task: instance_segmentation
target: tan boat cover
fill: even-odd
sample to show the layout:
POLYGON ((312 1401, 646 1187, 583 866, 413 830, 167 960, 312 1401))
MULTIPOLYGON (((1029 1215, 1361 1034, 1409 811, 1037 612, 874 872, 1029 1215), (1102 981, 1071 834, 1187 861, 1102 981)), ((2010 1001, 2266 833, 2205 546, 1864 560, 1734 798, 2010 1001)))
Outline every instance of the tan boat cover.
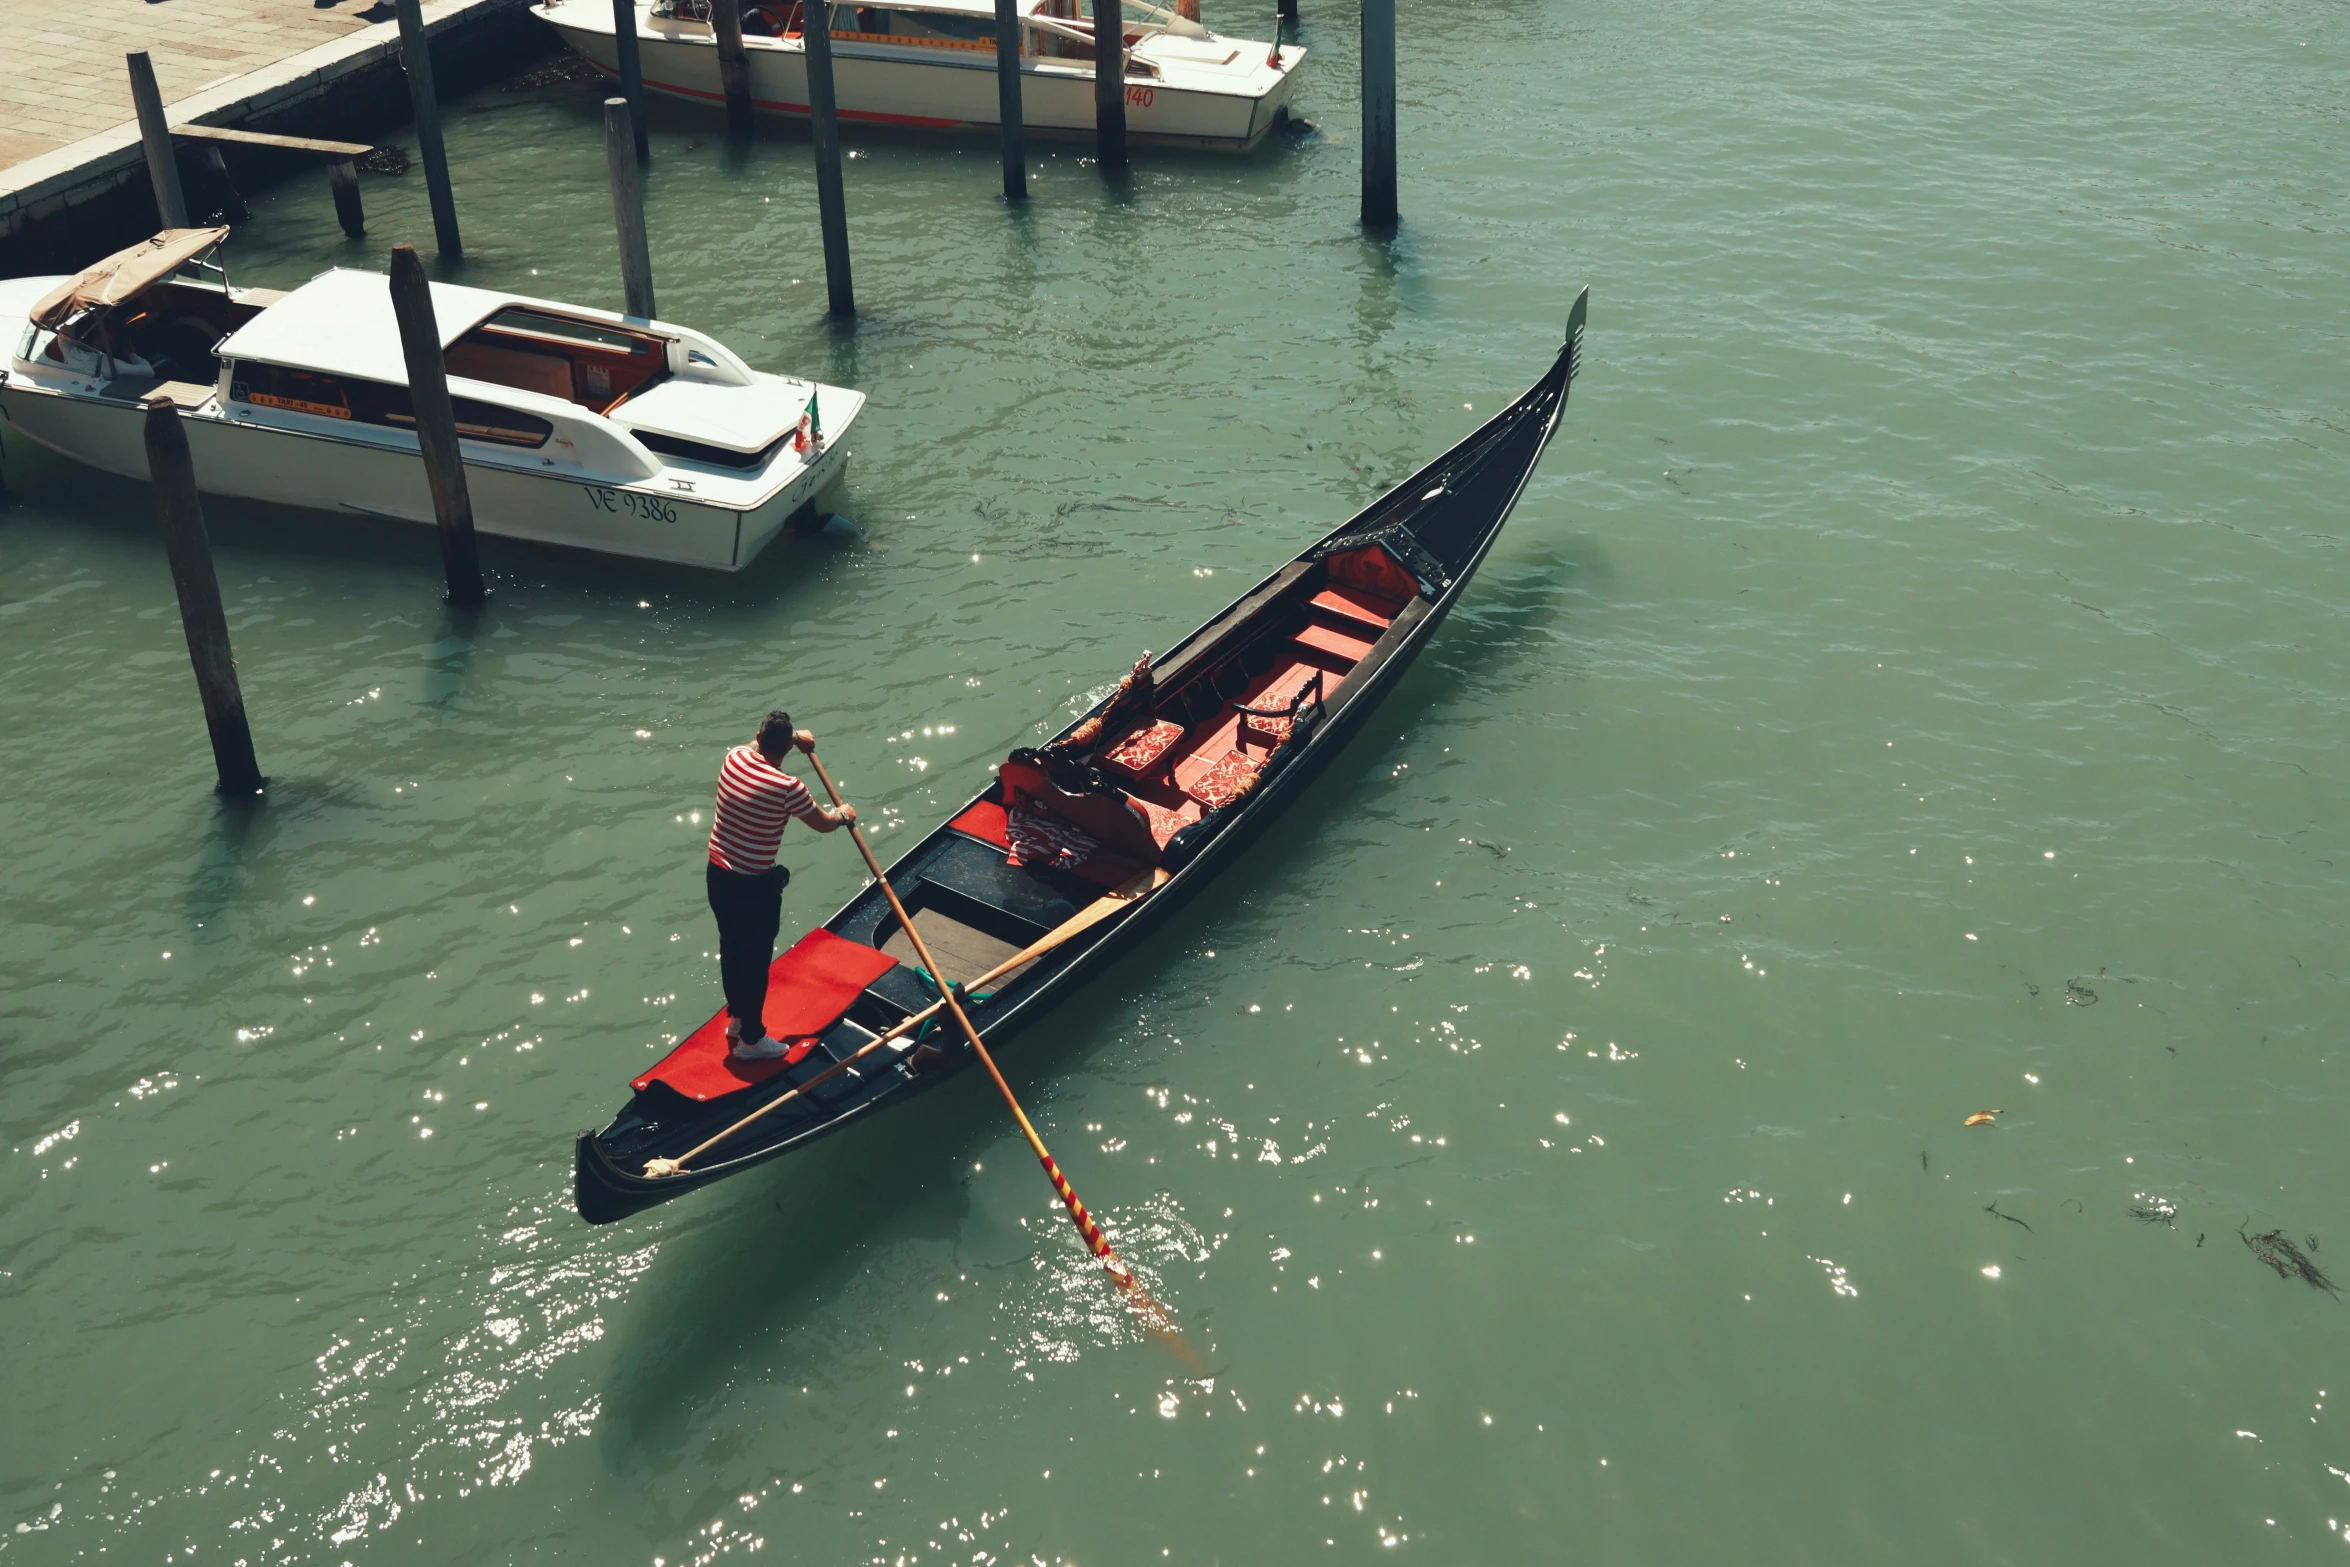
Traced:
POLYGON ((88 268, 40 300, 30 316, 35 325, 51 331, 85 309, 122 303, 176 272, 183 265, 220 244, 231 231, 226 227, 168 229, 140 244, 121 251, 88 268))

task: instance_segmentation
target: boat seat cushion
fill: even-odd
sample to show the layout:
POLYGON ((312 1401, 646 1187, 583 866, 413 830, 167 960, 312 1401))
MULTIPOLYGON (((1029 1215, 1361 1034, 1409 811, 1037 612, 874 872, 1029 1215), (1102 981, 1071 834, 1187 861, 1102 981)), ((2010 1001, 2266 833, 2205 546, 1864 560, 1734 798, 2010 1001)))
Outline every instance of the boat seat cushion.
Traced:
POLYGON ((1102 764, 1137 778, 1146 776, 1187 731, 1180 723, 1161 719, 1127 736, 1103 756, 1102 764))
MULTIPOLYGON (((894 958, 818 928, 802 938, 772 964, 763 1021, 769 1036, 789 1042, 812 1040, 834 1025, 867 986, 896 964, 894 958)), ((657 1081, 696 1101, 709 1101, 758 1083, 784 1069, 783 1059, 746 1063, 733 1058, 725 1034, 726 1014, 722 1009, 631 1086, 640 1093, 657 1081)))
POLYGON ((1151 836, 1147 817, 1119 791, 1074 793, 1055 784, 1039 766, 1022 759, 1008 759, 998 772, 1008 805, 1025 803, 1082 831, 1106 849, 1135 859, 1146 865, 1156 863, 1157 845, 1151 836))
MULTIPOLYGON (((1009 853, 1010 847, 1007 812, 1001 804, 982 798, 948 823, 953 830, 981 840, 1009 853)), ((1074 874, 1101 887, 1112 889, 1122 886, 1147 866, 1129 856, 1098 849, 1090 858, 1073 867, 1074 874)), ((1165 839, 1156 836, 1154 823, 1154 841, 1162 844, 1165 839)), ((1155 855, 1149 863, 1156 864, 1155 855)))
POLYGON ((1226 752, 1208 771, 1185 788, 1185 792, 1209 811, 1217 809, 1246 793, 1253 784, 1259 770, 1259 763, 1236 750, 1226 752))

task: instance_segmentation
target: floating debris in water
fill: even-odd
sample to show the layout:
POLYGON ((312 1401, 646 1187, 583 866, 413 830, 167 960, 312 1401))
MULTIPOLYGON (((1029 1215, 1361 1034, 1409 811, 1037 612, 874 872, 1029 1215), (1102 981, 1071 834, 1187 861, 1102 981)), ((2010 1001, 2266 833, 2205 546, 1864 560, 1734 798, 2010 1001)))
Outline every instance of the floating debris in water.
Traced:
POLYGON ((1976 1112, 1966 1117, 1962 1125, 1969 1128, 1980 1126, 1996 1126, 1998 1116, 2004 1113, 2003 1109, 1976 1112))
POLYGON ((2284 1278, 2297 1278, 2338 1298, 2342 1293, 2305 1253, 2279 1229, 2251 1235, 2240 1228, 2239 1235, 2255 1258, 2284 1278))
POLYGON ((514 77, 502 85, 501 92, 515 93, 568 83, 598 80, 603 74, 596 65, 582 56, 567 50, 514 77))
POLYGON ((2026 1221, 2014 1215, 2003 1213, 1998 1210, 1996 1200, 1986 1206, 1984 1211, 1996 1217, 2018 1225, 2025 1228, 2028 1233, 2037 1233, 2026 1221))
POLYGON ((2067 1005, 2086 1007, 2096 1005, 2099 999, 2097 993, 2075 976, 2067 979, 2065 987, 2067 1005))
POLYGON ((374 146, 370 151, 354 160, 357 168, 364 171, 395 176, 405 174, 412 165, 411 155, 404 147, 397 145, 374 146))
POLYGON ((2129 1216, 2138 1221, 2149 1224, 2159 1222, 2175 1229, 2175 1216, 2179 1210, 2177 1204, 2169 1199, 2138 1192, 2134 1197, 2133 1205, 2128 1209, 2129 1216))

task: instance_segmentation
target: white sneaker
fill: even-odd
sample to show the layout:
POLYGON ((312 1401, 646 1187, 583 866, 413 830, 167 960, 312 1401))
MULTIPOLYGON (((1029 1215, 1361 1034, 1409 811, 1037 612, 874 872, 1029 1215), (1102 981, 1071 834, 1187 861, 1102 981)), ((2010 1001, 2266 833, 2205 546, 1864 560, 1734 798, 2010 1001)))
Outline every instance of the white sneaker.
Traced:
POLYGON ((743 1060, 772 1060, 782 1057, 789 1047, 783 1042, 767 1036, 763 1032, 758 1039, 750 1041, 739 1041, 734 1044, 731 1054, 736 1058, 743 1060))

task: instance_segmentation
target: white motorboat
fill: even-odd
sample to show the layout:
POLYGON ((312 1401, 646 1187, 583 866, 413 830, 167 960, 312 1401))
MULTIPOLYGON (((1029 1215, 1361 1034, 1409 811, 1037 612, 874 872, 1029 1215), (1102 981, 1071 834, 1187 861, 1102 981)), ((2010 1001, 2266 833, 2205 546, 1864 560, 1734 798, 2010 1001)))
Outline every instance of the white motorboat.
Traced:
MULTIPOLYGON (((230 287, 218 256, 226 228, 170 230, 74 276, 0 280, 0 331, 22 332, 0 384, 0 406, 13 428, 72 459, 145 481, 144 406, 165 399, 181 408, 200 486, 210 493, 431 525, 435 520, 387 277, 363 270, 331 270, 290 291, 230 287)), ((677 325, 497 291, 431 284, 477 529, 493 534, 609 554, 738 571, 845 471, 845 436, 866 399, 857 391, 754 371, 710 337, 677 325)))
MULTIPOLYGON (((993 0, 895 0, 887 5, 829 5, 836 103, 843 120, 940 129, 999 125, 993 0)), ((1143 0, 1125 0, 1126 114, 1131 140, 1229 149, 1252 146, 1286 115, 1293 74, 1305 49, 1221 36, 1203 27, 1190 0, 1167 10, 1143 0)), ((1094 33, 1089 0, 1014 0, 1019 23, 1023 122, 1030 133, 1089 137, 1094 133, 1094 33)), ((724 102, 708 0, 640 0, 635 7, 643 80, 649 90, 702 102, 724 102)), ((800 0, 744 0, 745 45, 753 105, 760 111, 803 118, 808 112, 800 0)), ((618 73, 614 7, 606 0, 539 0, 533 10, 608 75, 618 73)))

